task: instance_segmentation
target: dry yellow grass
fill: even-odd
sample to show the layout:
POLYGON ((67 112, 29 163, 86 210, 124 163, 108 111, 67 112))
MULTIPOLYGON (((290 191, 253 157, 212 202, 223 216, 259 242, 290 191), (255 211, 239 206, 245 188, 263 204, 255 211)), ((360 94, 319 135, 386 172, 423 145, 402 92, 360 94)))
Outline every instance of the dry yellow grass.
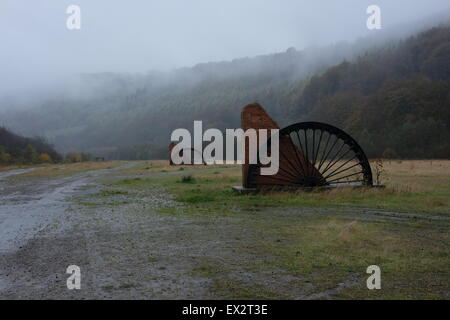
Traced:
POLYGON ((50 177, 73 174, 87 171, 104 169, 109 168, 117 167, 118 165, 123 164, 123 162, 117 161, 111 161, 109 162, 85 162, 65 164, 46 165, 37 170, 18 175, 16 177, 50 177))
POLYGON ((170 172, 182 170, 197 169, 201 169, 207 167, 203 165, 176 166, 171 166, 168 160, 150 160, 148 161, 142 161, 141 164, 123 170, 124 172, 132 174, 140 174, 160 172, 170 172))
POLYGON ((41 164, 39 165, 11 165, 1 166, 0 164, 0 172, 8 171, 12 170, 23 169, 34 168, 39 167, 43 167, 50 166, 50 164, 41 164))
MULTIPOLYGON (((383 164, 385 172, 381 178, 381 183, 385 184, 401 191, 407 191, 411 192, 431 190, 437 187, 450 185, 450 160, 384 160, 383 164)), ((372 167, 373 170, 373 163, 371 163, 372 167)))
MULTIPOLYGON (((410 192, 430 190, 436 187, 450 185, 450 160, 385 160, 383 162, 383 172, 380 178, 381 184, 394 188, 398 191, 410 192)), ((145 161, 141 164, 129 169, 124 169, 129 173, 139 173, 170 172, 183 170, 196 171, 195 176, 201 178, 211 178, 214 172, 217 179, 226 179, 232 177, 240 177, 241 173, 241 166, 237 165, 218 165, 206 166, 202 165, 180 166, 170 166, 168 160, 153 160, 149 161, 145 161)), ((371 163, 374 179, 375 181, 375 163, 372 159, 371 163)), ((333 192, 339 193, 346 192, 342 187, 333 192)))
MULTIPOLYGON (((383 160, 383 171, 380 177, 380 183, 384 185, 389 189, 393 189, 398 192, 418 192, 430 190, 443 186, 450 186, 450 160, 383 160)), ((191 169, 195 170, 209 168, 213 168, 220 172, 215 177, 219 179, 227 179, 241 176, 241 166, 221 166, 218 165, 214 166, 185 166, 184 169, 191 169)), ((345 188, 338 188, 330 192, 332 194, 341 195, 345 193, 351 192, 351 189, 345 188)), ((163 165, 159 170, 175 171, 180 170, 180 166, 175 166, 163 165)), ((203 171, 195 175, 201 178, 211 178, 211 170, 203 171)), ((372 160, 371 165, 374 178, 374 183, 376 183, 375 170, 375 164, 372 160)))
MULTIPOLYGON (((349 206, 364 207, 409 212, 450 213, 450 160, 408 160, 404 161, 384 160, 380 181, 386 188, 356 188, 346 187, 334 188, 320 192, 299 190, 295 191, 267 191, 247 197, 236 197, 231 193, 226 193, 234 186, 242 184, 241 171, 241 166, 189 166, 183 167, 185 171, 176 176, 172 175, 153 177, 149 178, 149 183, 161 183, 168 188, 168 191, 180 197, 180 201, 196 203, 202 202, 202 206, 210 208, 212 211, 221 209, 225 210, 231 204, 269 206, 285 205, 290 206, 349 206), (194 182, 188 184, 179 183, 181 174, 192 176, 194 182)), ((164 162, 155 164, 155 171, 172 171, 181 170, 179 166, 169 167, 164 162)), ((136 168, 137 172, 144 174, 145 170, 136 168)))

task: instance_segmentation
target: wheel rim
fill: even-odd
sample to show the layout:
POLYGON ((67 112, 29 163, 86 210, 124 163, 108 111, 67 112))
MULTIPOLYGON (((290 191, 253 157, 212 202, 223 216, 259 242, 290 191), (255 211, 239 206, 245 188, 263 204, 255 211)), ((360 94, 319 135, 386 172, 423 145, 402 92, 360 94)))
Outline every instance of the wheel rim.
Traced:
MULTIPOLYGON (((372 186, 372 175, 369 162, 363 150, 353 138, 342 130, 330 125, 318 122, 304 122, 294 124, 280 130, 279 168, 278 174, 271 176, 260 176, 261 163, 250 164, 247 177, 247 185, 251 188, 277 186, 306 187, 335 186, 372 186)), ((271 151, 271 142, 270 137, 267 142, 267 150, 271 151)))

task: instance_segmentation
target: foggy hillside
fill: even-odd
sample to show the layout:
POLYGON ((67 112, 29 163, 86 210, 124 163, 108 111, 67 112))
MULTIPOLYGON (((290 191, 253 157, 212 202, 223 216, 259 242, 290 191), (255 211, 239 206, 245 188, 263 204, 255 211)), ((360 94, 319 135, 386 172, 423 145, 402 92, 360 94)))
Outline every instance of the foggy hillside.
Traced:
POLYGON ((74 150, 92 151, 96 152, 100 149, 148 143, 158 145, 165 145, 172 130, 179 127, 187 127, 195 120, 202 119, 207 126, 221 128, 230 127, 239 127, 239 113, 241 108, 250 102, 259 101, 265 105, 276 118, 283 117, 292 97, 285 99, 286 93, 298 95, 307 79, 346 59, 352 59, 369 48, 378 46, 373 36, 371 41, 364 39, 352 44, 344 42, 321 48, 312 48, 300 51, 292 48, 280 53, 220 62, 203 63, 169 72, 152 71, 144 74, 121 74, 113 73, 83 74, 76 78, 67 79, 46 96, 42 94, 28 99, 3 99, 2 104, 7 111, 2 112, 1 122, 15 131, 28 136, 39 135, 45 136, 63 152, 74 150))
POLYGON ((364 148, 370 157, 379 156, 391 158, 450 158, 450 26, 431 29, 393 45, 386 46, 363 55, 352 63, 344 62, 328 70, 323 75, 313 77, 303 91, 300 99, 293 103, 291 115, 300 119, 317 120, 331 123, 353 134, 364 148))
POLYGON ((325 47, 302 50, 291 48, 284 52, 230 61, 199 64, 191 68, 183 68, 168 72, 149 72, 145 74, 120 74, 114 73, 84 74, 61 85, 59 89, 48 96, 23 101, 5 98, 1 103, 9 108, 1 113, 1 124, 25 136, 43 135, 61 152, 89 152, 110 158, 137 159, 166 157, 170 134, 176 128, 191 128, 193 120, 203 120, 205 128, 212 127, 221 129, 240 127, 240 110, 244 105, 256 101, 262 104, 280 124, 285 125, 302 120, 319 120, 338 125, 357 137, 370 156, 379 156, 386 151, 393 156, 406 157, 449 157, 449 147, 441 140, 448 134, 449 86, 449 61, 450 30, 444 26, 404 39, 370 37, 353 43, 344 42, 325 47), (430 145, 427 135, 432 135, 434 139, 430 145), (431 126, 434 131, 426 131, 431 126))

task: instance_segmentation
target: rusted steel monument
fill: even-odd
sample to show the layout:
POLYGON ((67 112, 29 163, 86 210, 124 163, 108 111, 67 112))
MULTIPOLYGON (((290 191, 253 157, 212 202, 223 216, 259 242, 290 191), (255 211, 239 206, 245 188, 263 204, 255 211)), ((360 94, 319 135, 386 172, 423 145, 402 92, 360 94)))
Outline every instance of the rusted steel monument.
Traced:
MULTIPOLYGON (((364 152, 355 140, 345 132, 333 126, 324 123, 314 122, 299 122, 279 130, 279 171, 274 175, 261 175, 260 170, 263 166, 256 158, 256 163, 250 164, 251 157, 258 157, 258 150, 249 150, 249 145, 245 143, 245 161, 242 167, 242 174, 243 188, 237 187, 238 191, 273 188, 300 188, 345 186, 373 186, 372 175, 369 162, 364 152)), ((256 103, 245 106, 241 114, 241 125, 243 130, 252 129, 279 129, 278 125, 267 113, 261 105, 256 103)), ((258 136, 258 145, 267 144, 267 149, 270 154, 271 143, 270 138, 266 141, 260 141, 258 136)))

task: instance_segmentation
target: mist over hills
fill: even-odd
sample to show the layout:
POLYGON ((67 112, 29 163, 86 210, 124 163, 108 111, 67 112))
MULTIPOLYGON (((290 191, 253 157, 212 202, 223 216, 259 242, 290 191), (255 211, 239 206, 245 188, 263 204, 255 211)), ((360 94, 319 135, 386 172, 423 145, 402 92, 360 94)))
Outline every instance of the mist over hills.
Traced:
POLYGON ((449 134, 450 130, 450 29, 446 24, 417 34, 400 39, 393 37, 372 37, 352 43, 340 43, 324 48, 313 48, 299 51, 291 47, 285 52, 224 62, 205 63, 168 72, 149 72, 145 74, 85 74, 68 82, 46 96, 20 101, 9 99, 0 102, 8 108, 0 113, 0 124, 27 136, 43 135, 61 152, 89 152, 110 158, 131 159, 165 158, 171 132, 177 128, 191 128, 194 120, 203 120, 204 129, 211 127, 222 129, 240 127, 240 109, 248 103, 258 101, 283 126, 299 121, 313 120, 327 122, 338 126, 355 136, 370 157, 379 156, 421 158, 450 158, 449 134))

